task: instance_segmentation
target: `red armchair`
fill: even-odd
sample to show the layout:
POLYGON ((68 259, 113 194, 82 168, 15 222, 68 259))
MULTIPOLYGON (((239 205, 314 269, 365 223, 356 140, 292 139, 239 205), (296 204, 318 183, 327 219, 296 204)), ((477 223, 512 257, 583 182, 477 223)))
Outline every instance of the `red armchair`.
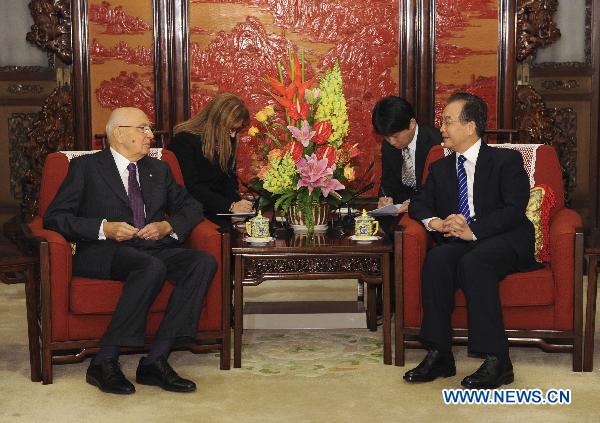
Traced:
MULTIPOLYGON (((72 246, 58 233, 43 228, 42 218, 67 173, 69 161, 66 153, 52 153, 47 157, 43 171, 40 194, 39 213, 28 226, 33 239, 39 244, 40 258, 41 333, 42 379, 44 384, 52 383, 52 363, 78 362, 98 350, 100 339, 109 323, 122 289, 122 284, 117 281, 101 280, 72 276, 72 246)), ((195 228, 186 243, 188 247, 208 251, 218 260, 219 266, 205 299, 198 325, 198 344, 186 345, 190 350, 197 352, 216 349, 220 351, 220 369, 230 369, 230 283, 224 283, 221 263, 222 245, 228 245, 228 234, 221 234, 216 225, 206 219, 195 228)), ((147 338, 148 343, 156 331, 164 313, 172 288, 171 284, 167 283, 152 306, 148 317, 147 338)), ((183 178, 176 158, 169 150, 153 149, 151 155, 158 156, 169 164, 177 182, 183 185, 183 178)), ((82 152, 73 152, 78 156, 82 152)))
MULTIPOLYGON (((556 152, 551 146, 543 145, 537 149, 534 180, 536 184, 543 183, 549 185, 554 191, 557 205, 551 210, 550 231, 550 247, 551 259, 542 269, 531 272, 511 274, 500 283, 500 293, 506 332, 511 344, 524 345, 535 345, 546 351, 572 352, 572 371, 582 371, 582 342, 583 338, 582 321, 582 294, 583 234, 580 229, 582 223, 579 215, 564 206, 564 194, 561 170, 556 152)), ((427 250, 432 242, 422 224, 404 214, 395 233, 395 268, 396 300, 395 335, 396 348, 395 357, 396 365, 404 366, 405 346, 416 347, 420 345, 416 338, 419 333, 422 318, 421 295, 421 270, 427 250)), ((466 302, 461 290, 456 293, 456 307, 452 317, 454 342, 465 342, 467 338, 466 302)), ((427 176, 428 165, 443 156, 443 147, 435 146, 426 158, 424 181, 427 176)))

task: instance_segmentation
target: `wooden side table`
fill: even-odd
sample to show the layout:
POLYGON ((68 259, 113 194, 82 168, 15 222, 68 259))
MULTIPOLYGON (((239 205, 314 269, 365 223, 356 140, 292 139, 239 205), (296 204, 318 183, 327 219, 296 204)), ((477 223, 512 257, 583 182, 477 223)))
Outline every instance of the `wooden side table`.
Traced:
MULTIPOLYGON (((285 236, 270 243, 254 245, 246 243, 240 235, 235 236, 230 248, 234 259, 234 367, 241 368, 241 350, 243 326, 243 290, 245 286, 257 286, 265 280, 340 279, 356 278, 367 283, 371 300, 370 307, 375 308, 375 285, 383 285, 383 355, 385 364, 392 364, 391 349, 390 266, 391 243, 384 239, 365 244, 353 242, 348 238, 325 235, 317 235, 311 240, 304 236, 285 236)), ((229 272, 230 268, 223 271, 229 272)))
POLYGON ((588 280, 587 293, 586 316, 584 343, 583 370, 587 372, 593 370, 594 341, 595 329, 596 304, 597 296, 597 280, 598 262, 600 258, 600 247, 585 248, 585 255, 588 259, 588 280))
POLYGON ((26 284, 25 285, 29 344, 29 349, 31 373, 31 380, 37 382, 41 381, 40 335, 39 331, 37 311, 37 293, 35 287, 35 268, 38 261, 37 257, 25 255, 4 236, 0 233, 0 281, 7 284, 22 283, 26 284), (18 273, 23 273, 25 277, 19 277, 18 273))

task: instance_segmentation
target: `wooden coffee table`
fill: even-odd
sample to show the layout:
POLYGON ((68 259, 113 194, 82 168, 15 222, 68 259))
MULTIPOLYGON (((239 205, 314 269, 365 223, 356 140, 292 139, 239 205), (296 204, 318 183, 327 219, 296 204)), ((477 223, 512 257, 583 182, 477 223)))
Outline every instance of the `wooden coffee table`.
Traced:
MULTIPOLYGON (((368 284, 369 293, 368 308, 372 311, 375 307, 375 285, 383 285, 383 355, 385 364, 392 364, 391 351, 390 270, 390 256, 392 249, 392 244, 384 239, 367 243, 357 243, 344 236, 338 236, 329 233, 315 236, 311 239, 304 235, 294 235, 289 232, 283 232, 273 241, 266 244, 250 244, 244 241, 241 234, 235 234, 232 238, 231 244, 234 272, 234 367, 241 368, 241 354, 243 323, 243 286, 256 286, 267 280, 288 280, 311 279, 327 280, 356 278, 368 284)), ((229 260, 224 260, 224 271, 229 271, 229 260)), ((375 323, 369 322, 370 328, 375 323)))

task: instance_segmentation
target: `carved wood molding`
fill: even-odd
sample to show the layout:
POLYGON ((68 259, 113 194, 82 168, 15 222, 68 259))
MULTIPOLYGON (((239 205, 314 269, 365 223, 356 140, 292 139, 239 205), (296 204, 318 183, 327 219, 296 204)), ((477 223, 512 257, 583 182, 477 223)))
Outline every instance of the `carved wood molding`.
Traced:
POLYGON ((563 177, 565 192, 565 201, 567 206, 570 206, 570 198, 576 186, 576 178, 577 174, 576 170, 577 162, 577 112, 571 108, 552 108, 547 110, 548 115, 551 116, 554 123, 554 127, 558 130, 552 144, 557 151, 563 173, 563 177))
POLYGON ((74 146, 74 131, 71 86, 58 86, 46 99, 37 119, 33 124, 26 142, 23 146, 22 152, 28 163, 28 171, 24 174, 22 192, 23 196, 22 211, 24 218, 28 220, 37 214, 39 203, 39 191, 43 166, 46 157, 49 153, 64 150, 72 150, 74 146))
POLYGON ((382 272, 382 265, 380 256, 356 256, 350 257, 328 256, 314 256, 310 257, 288 257, 275 259, 271 258, 246 258, 244 269, 244 280, 259 280, 265 275, 280 275, 306 273, 338 273, 342 272, 349 273, 358 273, 375 277, 381 276, 382 272))
POLYGON ((521 62, 533 54, 539 47, 543 47, 552 43, 559 39, 561 35, 559 30, 553 20, 553 16, 557 9, 558 5, 558 0, 519 0, 519 6, 517 12, 517 60, 521 62))
POLYGON ((29 4, 29 8, 34 21, 31 31, 27 33, 26 39, 44 50, 53 52, 59 56, 61 60, 67 64, 72 64, 71 27, 71 19, 70 0, 31 0, 29 4))
POLYGON ((18 112, 9 114, 8 123, 9 159, 10 175, 10 187, 13 198, 18 199, 22 199, 22 184, 23 178, 29 167, 29 160, 25 156, 23 152, 23 147, 28 138, 28 134, 32 128, 34 122, 38 117, 38 113, 18 112))
POLYGON ((541 84, 542 88, 549 91, 566 90, 570 90, 580 88, 580 82, 574 79, 564 80, 556 79, 558 80, 544 80, 541 84))
POLYGON ((553 146, 557 151, 563 172, 563 176, 565 191, 565 200, 568 206, 570 195, 574 190, 576 182, 576 141, 577 117, 575 111, 569 108, 559 109, 548 109, 539 94, 533 87, 527 85, 517 86, 515 115, 517 128, 519 132, 519 139, 520 143, 545 144, 553 146))

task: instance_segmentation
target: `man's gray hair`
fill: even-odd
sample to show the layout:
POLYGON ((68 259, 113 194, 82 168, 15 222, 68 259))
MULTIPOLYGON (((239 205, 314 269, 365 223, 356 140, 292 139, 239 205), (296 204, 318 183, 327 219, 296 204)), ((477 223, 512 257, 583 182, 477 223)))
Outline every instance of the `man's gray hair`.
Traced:
POLYGON ((113 110, 106 124, 105 129, 107 139, 110 145, 114 129, 122 125, 126 125, 130 124, 128 117, 129 117, 132 111, 140 111, 139 109, 130 107, 123 107, 121 108, 117 108, 113 110))

